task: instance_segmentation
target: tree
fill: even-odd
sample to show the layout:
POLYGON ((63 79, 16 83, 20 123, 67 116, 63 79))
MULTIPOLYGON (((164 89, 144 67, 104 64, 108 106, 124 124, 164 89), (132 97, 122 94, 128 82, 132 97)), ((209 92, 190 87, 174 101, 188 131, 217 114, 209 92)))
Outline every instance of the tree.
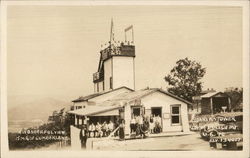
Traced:
POLYGON ((237 110, 239 110, 243 108, 242 106, 243 100, 243 88, 231 87, 229 88, 225 88, 227 89, 223 92, 226 93, 229 97, 230 95, 231 101, 232 109, 236 111, 237 110))
POLYGON ((202 82, 200 81, 205 74, 206 72, 206 68, 201 67, 203 66, 198 62, 189 60, 187 57, 185 59, 181 59, 176 62, 176 65, 164 79, 170 86, 168 89, 169 92, 182 98, 191 102, 193 96, 199 95, 202 89, 202 82))

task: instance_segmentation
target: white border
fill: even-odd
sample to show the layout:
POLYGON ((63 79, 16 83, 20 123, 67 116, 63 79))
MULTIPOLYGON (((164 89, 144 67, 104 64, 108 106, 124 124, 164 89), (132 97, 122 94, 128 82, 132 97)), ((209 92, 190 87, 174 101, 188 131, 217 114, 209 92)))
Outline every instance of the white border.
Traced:
POLYGON ((249 156, 249 141, 245 141, 249 139, 249 2, 247 1, 153 1, 85 1, 18 1, 2 1, 1 4, 1 62, 1 156, 5 158, 6 157, 53 157, 114 157, 181 157, 217 157, 234 157, 240 157, 244 158, 249 156), (193 6, 198 5, 221 6, 239 6, 243 8, 243 77, 243 87, 244 91, 243 95, 244 117, 244 142, 243 151, 138 151, 134 152, 130 151, 111 151, 113 152, 105 151, 73 151, 69 150, 65 151, 8 151, 8 134, 7 129, 8 125, 7 120, 7 56, 7 50, 6 46, 7 42, 7 36, 6 13, 8 5, 58 5, 62 6, 69 5, 73 6, 78 5, 174 5, 178 6, 185 5, 191 5, 193 6))

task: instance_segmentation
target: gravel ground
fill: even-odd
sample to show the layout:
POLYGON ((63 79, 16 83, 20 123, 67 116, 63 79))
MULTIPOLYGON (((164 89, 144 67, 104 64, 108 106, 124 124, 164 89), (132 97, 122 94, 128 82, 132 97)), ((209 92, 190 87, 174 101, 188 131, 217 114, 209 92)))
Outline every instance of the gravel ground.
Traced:
POLYGON ((191 150, 196 151, 194 150, 204 151, 213 150, 209 148, 209 144, 208 142, 201 139, 199 134, 197 133, 193 133, 195 134, 180 136, 159 137, 155 138, 137 139, 122 141, 117 141, 111 145, 101 147, 99 150, 154 150, 158 151, 163 150, 191 150))

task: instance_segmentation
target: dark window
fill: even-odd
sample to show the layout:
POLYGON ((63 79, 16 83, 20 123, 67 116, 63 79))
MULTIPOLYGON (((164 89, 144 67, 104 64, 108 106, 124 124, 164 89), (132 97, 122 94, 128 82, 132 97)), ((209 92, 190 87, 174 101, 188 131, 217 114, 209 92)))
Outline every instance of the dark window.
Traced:
POLYGON ((179 124, 180 123, 179 116, 172 116, 172 124, 179 124))
POLYGON ((132 108, 132 114, 135 116, 140 116, 141 114, 141 109, 139 108, 132 108))
POLYGON ((174 125, 178 125, 182 122, 181 121, 180 117, 181 119, 180 114, 180 105, 172 105, 171 108, 171 123, 174 125))
POLYGON ((105 89, 105 84, 103 80, 103 92, 105 89))
POLYGON ((151 114, 154 116, 158 116, 162 117, 162 108, 160 107, 152 107, 151 110, 151 114))
POLYGON ((110 89, 113 89, 113 80, 111 76, 110 79, 110 89))
POLYGON ((172 107, 172 114, 179 114, 179 106, 175 107, 172 107))
POLYGON ((99 83, 97 83, 97 92, 99 92, 99 83))

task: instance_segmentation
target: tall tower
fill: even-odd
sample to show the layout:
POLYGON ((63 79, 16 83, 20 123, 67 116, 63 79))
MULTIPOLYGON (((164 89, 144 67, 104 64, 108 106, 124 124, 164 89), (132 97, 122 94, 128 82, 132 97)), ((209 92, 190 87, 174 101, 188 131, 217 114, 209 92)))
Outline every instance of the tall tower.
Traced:
MULTIPOLYGON (((111 20, 111 29, 109 45, 107 47, 100 51, 100 56, 98 68, 97 72, 93 74, 94 92, 100 92, 107 91, 118 88, 124 86, 125 86, 131 89, 135 89, 135 46, 131 44, 134 42, 126 42, 128 41, 123 42, 115 41, 114 39, 113 24, 113 20, 111 20)), ((131 26, 126 29, 125 28, 125 32, 132 28, 131 26)))

